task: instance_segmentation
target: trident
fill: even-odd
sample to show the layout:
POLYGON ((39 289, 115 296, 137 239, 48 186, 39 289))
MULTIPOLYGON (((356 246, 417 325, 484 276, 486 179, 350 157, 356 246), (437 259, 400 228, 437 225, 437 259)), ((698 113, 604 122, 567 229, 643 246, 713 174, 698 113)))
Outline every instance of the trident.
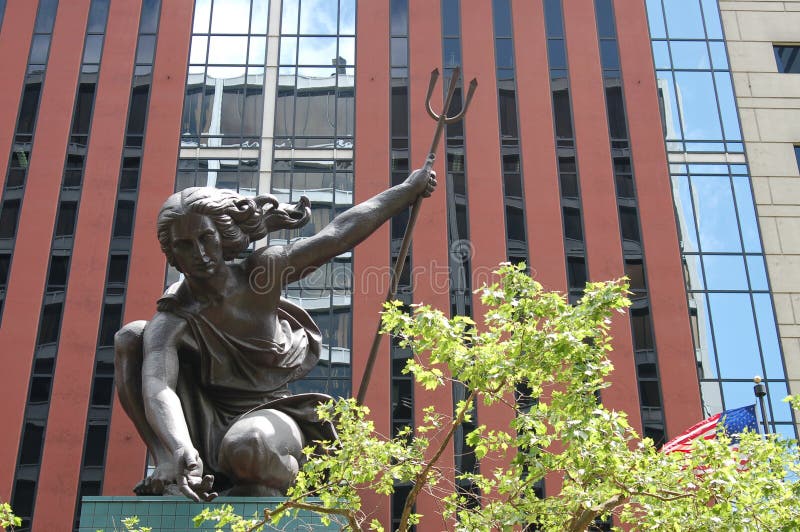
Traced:
MULTIPOLYGON (((426 97, 426 111, 437 123, 431 146, 422 170, 430 173, 436 157, 436 153, 445 125, 455 123, 463 119, 477 87, 477 81, 474 77, 470 82, 466 98, 460 112, 452 117, 446 116, 457 88, 460 72, 457 67, 453 70, 445 100, 442 114, 436 114, 431 105, 431 99, 440 74, 438 68, 432 71, 426 97)), ((390 287, 385 301, 389 301, 394 298, 399 282, 400 274, 403 269, 411 242, 411 236, 417 220, 422 202, 424 196, 420 195, 414 203, 395 264, 392 271, 390 287)), ((380 333, 380 323, 375 334, 357 397, 357 402, 363 404, 379 348, 383 337, 380 333)))

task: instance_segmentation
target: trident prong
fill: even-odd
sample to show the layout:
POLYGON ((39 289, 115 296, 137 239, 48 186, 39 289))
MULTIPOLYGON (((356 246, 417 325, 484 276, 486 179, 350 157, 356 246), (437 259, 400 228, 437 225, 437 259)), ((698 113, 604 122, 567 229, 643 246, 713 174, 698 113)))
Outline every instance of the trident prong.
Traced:
MULTIPOLYGON (((477 87, 477 81, 474 77, 470 82, 467 96, 459 113, 452 117, 448 117, 446 113, 449 111, 455 92, 458 87, 458 83, 460 76, 460 68, 453 69, 445 99, 442 113, 438 114, 433 110, 431 102, 433 93, 440 75, 437 67, 431 73, 429 85, 426 97, 426 109, 428 113, 437 123, 437 127, 435 131, 429 154, 435 154, 445 125, 455 123, 463 119, 477 87)), ((431 165, 426 164, 426 169, 430 170, 432 165, 433 159, 431 159, 431 165)))
MULTIPOLYGON (((453 69, 444 103, 443 111, 439 114, 434 111, 431 104, 432 97, 440 74, 437 67, 431 73, 425 104, 427 112, 437 123, 430 149, 423 167, 425 171, 430 172, 436 158, 435 154, 444 129, 444 125, 455 123, 463 119, 477 87, 477 80, 474 78, 470 81, 468 91, 460 112, 450 118, 447 115, 460 78, 460 68, 453 69)), ((399 251, 393 268, 389 291, 385 300, 390 301, 395 295, 399 282, 400 274, 404 266, 411 242, 411 236, 418 217, 423 197, 421 194, 414 203, 399 251)), ((373 368, 382 338, 379 325, 375 334, 357 397, 357 402, 363 404, 373 368)))

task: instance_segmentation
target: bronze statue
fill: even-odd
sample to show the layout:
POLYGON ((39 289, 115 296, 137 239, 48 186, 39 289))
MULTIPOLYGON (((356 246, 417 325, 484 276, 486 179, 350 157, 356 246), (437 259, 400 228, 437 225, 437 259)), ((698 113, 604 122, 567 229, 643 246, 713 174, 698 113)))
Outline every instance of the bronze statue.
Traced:
POLYGON ((311 215, 306 197, 295 206, 283 205, 270 195, 246 198, 229 191, 207 188, 191 188, 175 194, 166 200, 158 217, 158 239, 167 258, 185 277, 166 291, 152 320, 128 323, 115 337, 116 381, 120 400, 155 461, 156 470, 134 489, 139 494, 183 494, 193 500, 211 500, 219 491, 229 495, 277 496, 284 493, 292 483, 303 460, 301 449, 312 440, 333 437, 333 428, 319 423, 314 407, 329 397, 321 394, 290 394, 286 384, 301 378, 315 366, 320 354, 320 331, 305 311, 281 297, 282 289, 364 240, 388 219, 415 202, 418 197, 431 195, 437 181, 428 168, 414 172, 407 180, 346 211, 315 235, 287 245, 258 248, 240 263, 230 263, 251 244, 277 229, 303 226, 311 215))

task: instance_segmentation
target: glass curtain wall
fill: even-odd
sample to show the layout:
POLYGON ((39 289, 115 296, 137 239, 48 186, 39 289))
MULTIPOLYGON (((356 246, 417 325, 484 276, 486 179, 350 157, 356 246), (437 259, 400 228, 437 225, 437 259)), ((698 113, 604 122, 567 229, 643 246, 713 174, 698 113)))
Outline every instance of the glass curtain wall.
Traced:
POLYGON ((748 168, 741 140, 741 134, 717 0, 646 0, 654 60, 676 210, 703 405, 707 415, 754 403, 752 378, 757 375, 765 377, 768 393, 768 420, 772 430, 794 437, 793 414, 782 400, 788 393, 785 371, 764 259, 748 168))
MULTIPOLYGON (((270 244, 282 244, 312 235, 353 204, 353 160, 355 53, 355 0, 282 0, 280 12, 280 48, 278 56, 278 82, 275 106, 274 139, 271 191, 281 202, 296 202, 303 194, 311 200, 312 217, 308 225, 298 230, 277 232, 270 236, 270 244)), ((351 392, 352 270, 352 253, 346 251, 306 278, 287 287, 285 296, 307 310, 319 326, 323 335, 323 350, 319 364, 303 381, 292 383, 293 392, 321 392, 336 396, 349 396, 351 392)))

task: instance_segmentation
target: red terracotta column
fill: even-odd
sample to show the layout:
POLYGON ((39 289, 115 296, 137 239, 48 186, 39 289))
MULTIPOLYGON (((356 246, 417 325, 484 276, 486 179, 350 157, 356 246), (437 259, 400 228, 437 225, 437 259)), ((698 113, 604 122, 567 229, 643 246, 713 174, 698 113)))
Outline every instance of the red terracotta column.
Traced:
POLYGON ((543 8, 541 2, 531 2, 520 0, 512 0, 512 15, 514 23, 515 59, 516 64, 518 120, 522 160, 527 232, 531 275, 543 285, 545 289, 566 292, 567 286, 565 256, 561 216, 561 204, 552 110, 552 95, 549 82, 549 73, 543 8))
POLYGON ((0 72, 4 73, 0 81, 0 94, 5 95, 4 105, 0 107, 0 191, 2 191, 6 177, 8 162, 18 115, 20 97, 24 81, 28 58, 28 54, 20 51, 30 49, 34 24, 38 6, 38 0, 30 0, 26 2, 11 2, 6 5, 0 36, 0 72))
MULTIPOLYGON (((426 113, 425 102, 431 71, 435 68, 442 70, 441 18, 439 2, 432 3, 426 0, 409 0, 409 67, 410 85, 409 89, 410 167, 421 167, 428 152, 436 125, 426 113)), ((413 240, 413 266, 412 281, 414 302, 432 305, 448 314, 450 304, 449 287, 446 191, 446 172, 445 139, 443 135, 434 168, 439 174, 439 186, 432 196, 423 201, 413 240)), ((434 391, 427 391, 415 384, 414 391, 415 426, 423 424, 422 408, 433 405, 443 413, 452 412, 452 387, 448 384, 434 391)), ((424 495, 417 500, 416 511, 428 517, 417 527, 420 532, 443 530, 449 528, 440 518, 442 509, 433 496, 424 495)), ((441 485, 447 489, 452 485, 454 460, 452 441, 439 460, 444 477, 441 485)), ((444 75, 442 76, 433 95, 432 104, 437 112, 442 109, 444 75)), ((441 440, 434 436, 430 448, 435 449, 441 440)))
MULTIPOLYGON (((390 119, 389 36, 390 0, 372 0, 357 2, 357 33, 355 159, 354 200, 359 203, 388 188, 390 184, 390 119)), ((379 315, 388 290, 390 266, 389 232, 391 227, 386 223, 354 250, 352 308, 353 318, 352 367, 352 394, 356 396, 364 375, 364 369, 380 319, 379 315)), ((387 436, 391 436, 391 369, 389 339, 384 337, 372 372, 365 402, 371 410, 376 432, 387 436)), ((368 494, 364 499, 363 508, 369 519, 376 518, 389 529, 391 521, 391 501, 389 497, 368 494)))
POLYGON ((648 288, 652 311, 652 318, 668 438, 678 434, 702 417, 702 408, 685 289, 668 168, 665 153, 664 139, 661 129, 654 125, 661 123, 645 8, 642 2, 633 0, 615 0, 614 4, 632 153, 632 158, 638 196, 641 229, 646 258, 648 288))
MULTIPOLYGON (((4 457, 2 464, 2 483, 10 494, 19 443, 18 428, 22 426, 32 360, 36 342, 54 225, 57 208, 81 58, 89 0, 76 0, 67 7, 63 6, 58 10, 52 37, 49 60, 39 107, 38 123, 47 126, 37 128, 19 221, 0 335, 0 345, 13 347, 14 363, 5 367, 4 386, 4 399, 0 416, 3 426, 13 428, 0 444, 0 456, 4 457)), ((11 24, 13 19, 6 19, 3 26, 11 24)), ((17 8, 13 8, 7 16, 14 14, 17 8)))
MULTIPOLYGON (((155 312, 155 303, 164 291, 166 262, 156 237, 156 217, 163 202, 174 190, 179 144, 183 98, 187 69, 194 0, 162 0, 159 28, 143 153, 140 182, 131 252, 123 323, 141 319, 150 319, 155 312)), ((104 495, 127 494, 142 477, 145 466, 145 448, 129 419, 115 397, 111 421, 103 490, 104 495)))
MULTIPOLYGON (((624 275, 624 269, 615 185, 610 154, 609 136, 602 74, 600 64, 594 5, 593 0, 571 0, 563 2, 566 40, 579 171, 588 269, 592 281, 614 280, 624 275)), ((613 385, 602 392, 603 402, 608 408, 627 412, 630 422, 637 430, 641 430, 639 398, 629 316, 614 316, 611 332, 614 350, 610 356, 615 368, 611 378, 613 385)))
POLYGON ((40 477, 34 528, 42 531, 70 528, 78 489, 87 414, 91 392, 98 329, 103 303, 109 246, 97 244, 110 242, 130 87, 140 8, 140 1, 113 3, 110 8, 88 152, 84 174, 80 209, 76 227, 69 282, 62 323, 62 328, 40 477))
MULTIPOLYGON (((471 260, 473 290, 496 279, 491 272, 507 259, 502 161, 500 146, 500 129, 498 111, 498 90, 495 73, 494 34, 491 24, 493 15, 491 2, 462 3, 462 50, 464 75, 466 79, 478 78, 479 87, 465 117, 466 160, 470 237, 474 254, 471 260)), ((514 410, 499 403, 488 408, 479 399, 477 418, 478 424, 487 426, 487 430, 508 430, 514 415, 514 410)), ((508 455, 488 455, 479 462, 481 470, 485 475, 497 467, 508 466, 512 456, 508 455)), ((480 324, 486 309, 480 302, 480 297, 477 293, 473 298, 474 319, 480 324)))

